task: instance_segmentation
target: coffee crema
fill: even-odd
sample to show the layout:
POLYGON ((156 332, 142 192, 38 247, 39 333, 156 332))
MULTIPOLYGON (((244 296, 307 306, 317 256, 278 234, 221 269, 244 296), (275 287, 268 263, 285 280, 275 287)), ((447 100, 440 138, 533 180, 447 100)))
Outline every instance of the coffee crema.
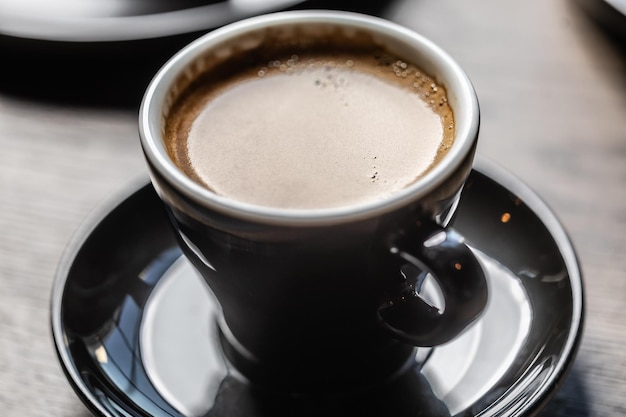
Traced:
POLYGON ((185 174, 217 194, 242 202, 268 207, 298 209, 318 209, 348 206, 383 199, 414 183, 438 162, 452 145, 454 136, 454 119, 444 88, 418 68, 379 49, 367 48, 332 48, 325 47, 275 52, 271 56, 249 57, 203 75, 188 87, 173 106, 166 120, 166 143, 170 156, 185 174))

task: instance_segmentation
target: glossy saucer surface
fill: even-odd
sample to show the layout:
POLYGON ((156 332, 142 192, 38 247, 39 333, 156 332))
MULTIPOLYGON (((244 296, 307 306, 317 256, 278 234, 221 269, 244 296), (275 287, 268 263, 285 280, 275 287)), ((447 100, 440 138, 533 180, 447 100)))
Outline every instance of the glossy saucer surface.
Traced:
MULTIPOLYGON (((532 191, 504 171, 479 158, 463 193, 453 225, 470 243, 487 271, 490 299, 486 310, 477 322, 450 343, 430 350, 418 350, 415 362, 394 380, 340 394, 297 397, 265 392, 262 387, 252 386, 227 363, 220 348, 218 325, 219 309, 210 292, 180 252, 158 198, 148 183, 137 187, 84 225, 63 259, 55 281, 52 297, 52 331, 60 363, 77 394, 97 416, 342 416, 365 415, 408 416, 530 416, 542 408, 566 376, 581 337, 583 313, 582 282, 577 260, 568 238, 553 214, 532 191)), ((436 296, 427 279, 422 291, 436 296)))

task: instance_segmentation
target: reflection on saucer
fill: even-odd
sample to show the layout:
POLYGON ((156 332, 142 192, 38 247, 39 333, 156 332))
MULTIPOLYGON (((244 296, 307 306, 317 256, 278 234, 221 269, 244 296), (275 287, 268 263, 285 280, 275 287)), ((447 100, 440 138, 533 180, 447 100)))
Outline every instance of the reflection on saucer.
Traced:
MULTIPOLYGON (((164 274, 146 304, 140 340, 141 351, 149 377, 161 395, 185 416, 202 416, 213 407, 221 383, 229 371, 218 342, 217 316, 220 310, 211 292, 187 260, 182 256, 164 274)), ((491 296, 487 307, 480 319, 458 337, 445 345, 435 348, 421 369, 435 394, 446 406, 452 416, 470 407, 498 383, 520 352, 529 333, 532 315, 528 297, 517 276, 484 253, 477 252, 486 273, 491 296)), ((426 280, 422 292, 436 293, 431 280, 426 280)))
POLYGON ((532 312, 527 294, 518 277, 500 263, 483 253, 475 251, 486 273, 490 296, 487 307, 477 322, 452 341, 435 349, 422 369, 437 396, 444 401, 453 415, 468 408, 494 387, 507 371, 518 356, 529 334, 532 318, 532 312))
MULTIPOLYGON (((186 416, 200 416, 208 412, 213 405, 221 382, 229 371, 217 340, 217 316, 219 309, 211 292, 186 259, 181 257, 164 274, 146 304, 140 341, 141 350, 149 377, 161 395, 186 416)), ((486 272, 491 296, 487 307, 480 319, 458 337, 445 345, 435 348, 422 368, 422 372, 438 398, 445 403, 451 415, 455 415, 473 404, 497 384, 518 356, 530 331, 532 312, 527 295, 518 277, 484 253, 476 252, 486 272)), ((422 290, 425 294, 437 292, 431 280, 427 280, 422 290)))
POLYGON ((197 416, 204 415, 212 408, 221 383, 228 373, 227 365, 220 348, 218 340, 217 317, 219 309, 214 297, 205 283, 185 257, 181 257, 165 273, 146 304, 140 342, 140 346, 148 375, 163 398, 186 416, 197 416))

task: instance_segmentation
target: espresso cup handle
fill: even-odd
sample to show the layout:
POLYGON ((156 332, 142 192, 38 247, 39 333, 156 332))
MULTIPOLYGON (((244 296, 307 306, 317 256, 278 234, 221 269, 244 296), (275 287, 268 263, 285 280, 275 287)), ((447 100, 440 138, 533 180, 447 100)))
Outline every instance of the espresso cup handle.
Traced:
POLYGON ((464 238, 452 229, 446 229, 432 222, 418 224, 414 229, 394 238, 390 246, 391 253, 399 257, 401 262, 411 264, 433 276, 439 285, 445 304, 443 312, 426 301, 416 292, 416 280, 412 281, 406 279, 398 285, 388 301, 379 308, 378 315, 382 325, 402 341, 417 346, 435 346, 445 343, 459 334, 480 315, 486 304, 488 295, 485 274, 475 255, 464 242, 464 238))

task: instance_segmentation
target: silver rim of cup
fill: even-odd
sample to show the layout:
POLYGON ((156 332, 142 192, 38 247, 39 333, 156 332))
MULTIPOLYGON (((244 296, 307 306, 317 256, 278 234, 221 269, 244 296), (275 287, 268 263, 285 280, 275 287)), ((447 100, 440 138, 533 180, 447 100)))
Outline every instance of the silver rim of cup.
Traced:
POLYGON ((185 47, 169 60, 157 73, 148 87, 141 105, 139 116, 139 128, 141 143, 149 164, 175 189, 202 206, 235 217, 257 222, 290 225, 318 225, 354 221, 389 212, 417 201, 444 182, 460 167, 471 152, 478 135, 479 125, 479 105, 474 89, 467 75, 449 55, 429 40, 407 28, 379 18, 349 12, 327 11, 290 11, 254 17, 231 24, 206 34, 185 47), (447 88, 448 98, 454 113, 455 123, 455 140, 447 155, 425 175, 413 184, 387 198, 358 205, 327 209, 283 209, 259 206, 236 201, 216 194, 186 176, 169 157, 162 138, 163 120, 163 107, 171 87, 177 78, 199 58, 203 53, 241 35, 271 26, 307 24, 322 23, 364 29, 382 39, 392 49, 402 49, 402 57, 411 61, 411 53, 420 59, 413 59, 417 65, 434 77, 447 88))

